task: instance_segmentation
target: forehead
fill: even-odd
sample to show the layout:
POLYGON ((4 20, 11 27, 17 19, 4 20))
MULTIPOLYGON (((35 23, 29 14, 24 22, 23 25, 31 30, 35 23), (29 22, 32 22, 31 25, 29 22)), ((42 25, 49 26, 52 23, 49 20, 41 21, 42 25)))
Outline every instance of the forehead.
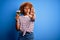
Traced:
POLYGON ((31 8, 29 6, 25 6, 24 8, 31 8))

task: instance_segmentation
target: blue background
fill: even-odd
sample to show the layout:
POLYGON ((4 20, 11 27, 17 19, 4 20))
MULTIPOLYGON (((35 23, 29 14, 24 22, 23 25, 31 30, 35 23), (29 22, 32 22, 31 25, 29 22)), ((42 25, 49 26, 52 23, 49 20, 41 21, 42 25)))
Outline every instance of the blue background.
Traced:
POLYGON ((16 10, 18 10, 21 4, 21 3, 29 1, 27 2, 30 2, 34 5, 36 17, 35 25, 33 26, 35 26, 34 29, 34 39, 37 40, 60 40, 60 0, 0 0, 0 40, 17 40, 18 36, 18 32, 16 30, 16 21, 15 23, 16 10))

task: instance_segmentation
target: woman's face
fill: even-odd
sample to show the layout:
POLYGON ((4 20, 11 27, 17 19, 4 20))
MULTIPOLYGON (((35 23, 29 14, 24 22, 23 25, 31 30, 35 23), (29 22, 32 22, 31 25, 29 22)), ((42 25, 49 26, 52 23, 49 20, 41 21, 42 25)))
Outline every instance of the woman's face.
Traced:
POLYGON ((25 13, 29 13, 30 11, 30 9, 27 5, 25 8, 24 6, 24 11, 25 13))

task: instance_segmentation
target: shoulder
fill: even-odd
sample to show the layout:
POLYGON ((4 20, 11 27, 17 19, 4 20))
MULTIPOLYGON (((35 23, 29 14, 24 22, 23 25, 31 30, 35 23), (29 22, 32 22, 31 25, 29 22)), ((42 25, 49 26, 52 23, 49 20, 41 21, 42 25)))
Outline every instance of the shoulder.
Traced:
POLYGON ((23 18, 23 16, 19 16, 19 19, 23 18))

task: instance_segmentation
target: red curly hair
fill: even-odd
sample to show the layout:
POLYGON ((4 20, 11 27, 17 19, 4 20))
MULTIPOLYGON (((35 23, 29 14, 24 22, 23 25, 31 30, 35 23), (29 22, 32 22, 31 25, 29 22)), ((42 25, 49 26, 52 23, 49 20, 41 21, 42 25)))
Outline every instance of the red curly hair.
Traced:
MULTIPOLYGON (((20 9, 19 7, 20 12, 24 14, 24 7, 28 6, 31 11, 32 6, 33 7, 32 3, 28 2, 25 2, 21 4, 20 9)), ((34 10, 33 9, 33 11, 34 11, 34 10)))

